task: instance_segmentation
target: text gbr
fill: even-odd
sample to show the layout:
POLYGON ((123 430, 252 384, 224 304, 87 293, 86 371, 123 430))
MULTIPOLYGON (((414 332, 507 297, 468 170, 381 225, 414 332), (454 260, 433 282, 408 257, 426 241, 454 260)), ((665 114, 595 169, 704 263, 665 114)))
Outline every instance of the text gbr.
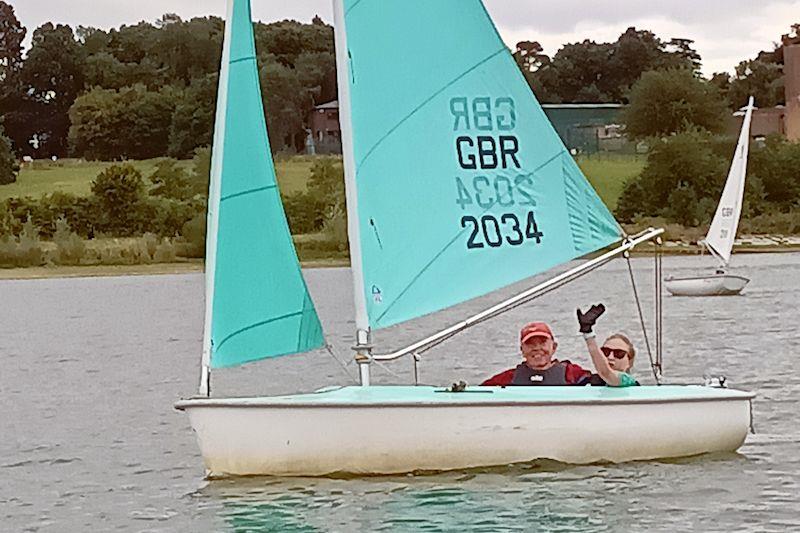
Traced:
POLYGON ((515 103, 511 97, 455 97, 450 99, 449 106, 454 122, 456 156, 459 166, 466 174, 455 177, 456 191, 456 203, 465 211, 469 206, 480 208, 480 215, 463 215, 460 220, 460 227, 471 230, 466 245, 468 249, 495 248, 505 245, 518 246, 527 241, 539 244, 544 236, 537 226, 533 209, 536 205, 533 195, 533 178, 531 173, 524 173, 518 157, 519 141, 514 132, 516 121, 515 103))

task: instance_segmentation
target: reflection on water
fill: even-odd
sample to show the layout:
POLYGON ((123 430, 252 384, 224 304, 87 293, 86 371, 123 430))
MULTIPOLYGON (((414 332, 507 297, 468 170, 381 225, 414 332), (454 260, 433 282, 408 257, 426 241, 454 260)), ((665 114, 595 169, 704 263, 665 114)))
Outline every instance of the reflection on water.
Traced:
POLYGON ((685 524, 668 516, 652 516, 653 508, 669 502, 664 511, 674 507, 684 508, 701 498, 716 509, 714 523, 721 528, 739 525, 739 512, 726 519, 725 506, 737 507, 742 501, 729 489, 705 487, 702 483, 680 487, 666 486, 664 482, 676 468, 699 467, 712 470, 717 476, 740 472, 748 460, 739 454, 719 454, 700 458, 621 465, 572 466, 549 462, 419 476, 378 476, 353 480, 318 478, 281 479, 264 477, 211 481, 197 492, 200 498, 223 503, 220 515, 231 532, 268 531, 320 531, 361 529, 375 531, 444 531, 468 529, 474 531, 518 530, 577 531, 613 531, 627 529, 633 522, 644 528, 658 527, 682 529, 685 524))
MULTIPOLYGON (((0 282, 0 353, 3 363, 0 386, 3 413, 0 430, 0 506, 3 531, 152 531, 177 532, 348 531, 684 531, 780 531, 800 529, 800 430, 795 422, 800 405, 800 375, 793 371, 800 344, 792 314, 800 297, 800 254, 736 255, 737 272, 753 279, 742 296, 718 298, 664 298, 665 372, 671 383, 700 383, 704 373, 725 373, 731 386, 755 391, 755 435, 750 435, 740 453, 614 465, 571 466, 548 462, 438 474, 344 478, 253 478, 204 481, 201 458, 186 416, 171 409, 174 401, 195 391, 202 334, 202 276, 196 275, 0 282)), ((497 319, 481 325, 427 353, 421 365, 422 382, 441 385, 464 379, 470 384, 515 363, 518 326, 532 320, 548 320, 559 338, 558 356, 589 364, 574 320, 574 308, 601 301, 609 308, 598 327, 600 335, 621 329, 631 334, 640 351, 635 375, 644 383, 652 383, 624 263, 616 263, 497 319)), ((321 351, 214 372, 214 395, 274 394, 313 390, 351 380, 329 353, 321 351)), ((353 324, 348 269, 307 271, 307 280, 335 355, 349 361, 353 324)), ((456 309, 376 332, 380 350, 399 347, 513 293, 511 288, 499 295, 464 304, 456 309)), ((410 383, 412 364, 404 360, 372 371, 375 383, 410 383)), ((634 259, 644 309, 652 310, 652 260, 634 259)), ((710 259, 666 257, 665 273, 688 274, 710 259)))

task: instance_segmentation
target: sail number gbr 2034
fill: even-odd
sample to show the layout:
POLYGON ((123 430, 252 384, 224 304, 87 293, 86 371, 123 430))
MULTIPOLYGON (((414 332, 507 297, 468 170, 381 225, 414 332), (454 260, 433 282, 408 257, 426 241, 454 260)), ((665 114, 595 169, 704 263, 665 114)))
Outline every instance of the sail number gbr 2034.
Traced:
POLYGON ((540 244, 544 236, 537 223, 535 216, 536 202, 533 195, 533 174, 523 172, 519 159, 519 139, 514 133, 516 122, 515 101, 509 97, 455 97, 450 99, 450 112, 454 121, 454 152, 461 172, 455 179, 456 202, 464 211, 475 210, 475 214, 464 214, 460 219, 460 225, 467 237, 465 244, 468 249, 495 248, 506 246, 519 246, 527 243, 540 244))

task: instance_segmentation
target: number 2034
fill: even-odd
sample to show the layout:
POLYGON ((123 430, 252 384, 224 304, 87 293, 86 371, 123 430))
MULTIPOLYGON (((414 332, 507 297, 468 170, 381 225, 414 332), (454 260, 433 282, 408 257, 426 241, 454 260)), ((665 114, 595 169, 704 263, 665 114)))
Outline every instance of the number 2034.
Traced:
POLYGON ((480 249, 485 247, 496 248, 504 245, 519 246, 527 240, 534 240, 536 244, 540 244, 544 235, 537 225, 533 211, 528 211, 523 222, 515 213, 506 213, 499 215, 499 219, 493 215, 485 215, 478 217, 470 215, 461 216, 461 227, 470 231, 466 245, 468 249, 480 249))

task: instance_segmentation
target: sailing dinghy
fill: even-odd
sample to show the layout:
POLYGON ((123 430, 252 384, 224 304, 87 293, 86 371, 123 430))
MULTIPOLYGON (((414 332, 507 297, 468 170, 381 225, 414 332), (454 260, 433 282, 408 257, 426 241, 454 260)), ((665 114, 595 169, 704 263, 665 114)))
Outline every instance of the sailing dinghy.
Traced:
POLYGON ((672 294, 678 296, 706 296, 739 294, 749 281, 746 277, 730 274, 725 271, 729 263, 741 213, 745 183, 749 147, 750 127, 754 101, 752 95, 744 109, 744 119, 731 165, 721 198, 706 237, 701 243, 718 260, 719 265, 714 273, 689 277, 669 277, 665 279, 665 288, 672 294))
POLYGON ((408 357, 416 362, 425 351, 466 328, 526 302, 600 266, 662 233, 660 229, 626 237, 569 155, 539 106, 479 0, 336 0, 334 4, 338 75, 350 242, 356 306, 356 356, 362 384, 278 397, 216 398, 210 395, 210 370, 313 349, 325 343, 320 323, 304 282, 280 202, 268 142, 258 81, 249 0, 229 0, 217 107, 209 203, 206 272, 206 319, 199 394, 175 405, 188 413, 209 475, 275 475, 380 474, 457 469, 524 462, 544 458, 570 463, 614 462, 684 456, 737 449, 745 439, 751 421, 750 393, 704 386, 578 387, 468 387, 465 393, 458 388, 370 385, 370 363, 408 357), (379 355, 371 342, 374 331, 457 304, 607 247, 603 253, 485 311, 403 349, 379 355))

